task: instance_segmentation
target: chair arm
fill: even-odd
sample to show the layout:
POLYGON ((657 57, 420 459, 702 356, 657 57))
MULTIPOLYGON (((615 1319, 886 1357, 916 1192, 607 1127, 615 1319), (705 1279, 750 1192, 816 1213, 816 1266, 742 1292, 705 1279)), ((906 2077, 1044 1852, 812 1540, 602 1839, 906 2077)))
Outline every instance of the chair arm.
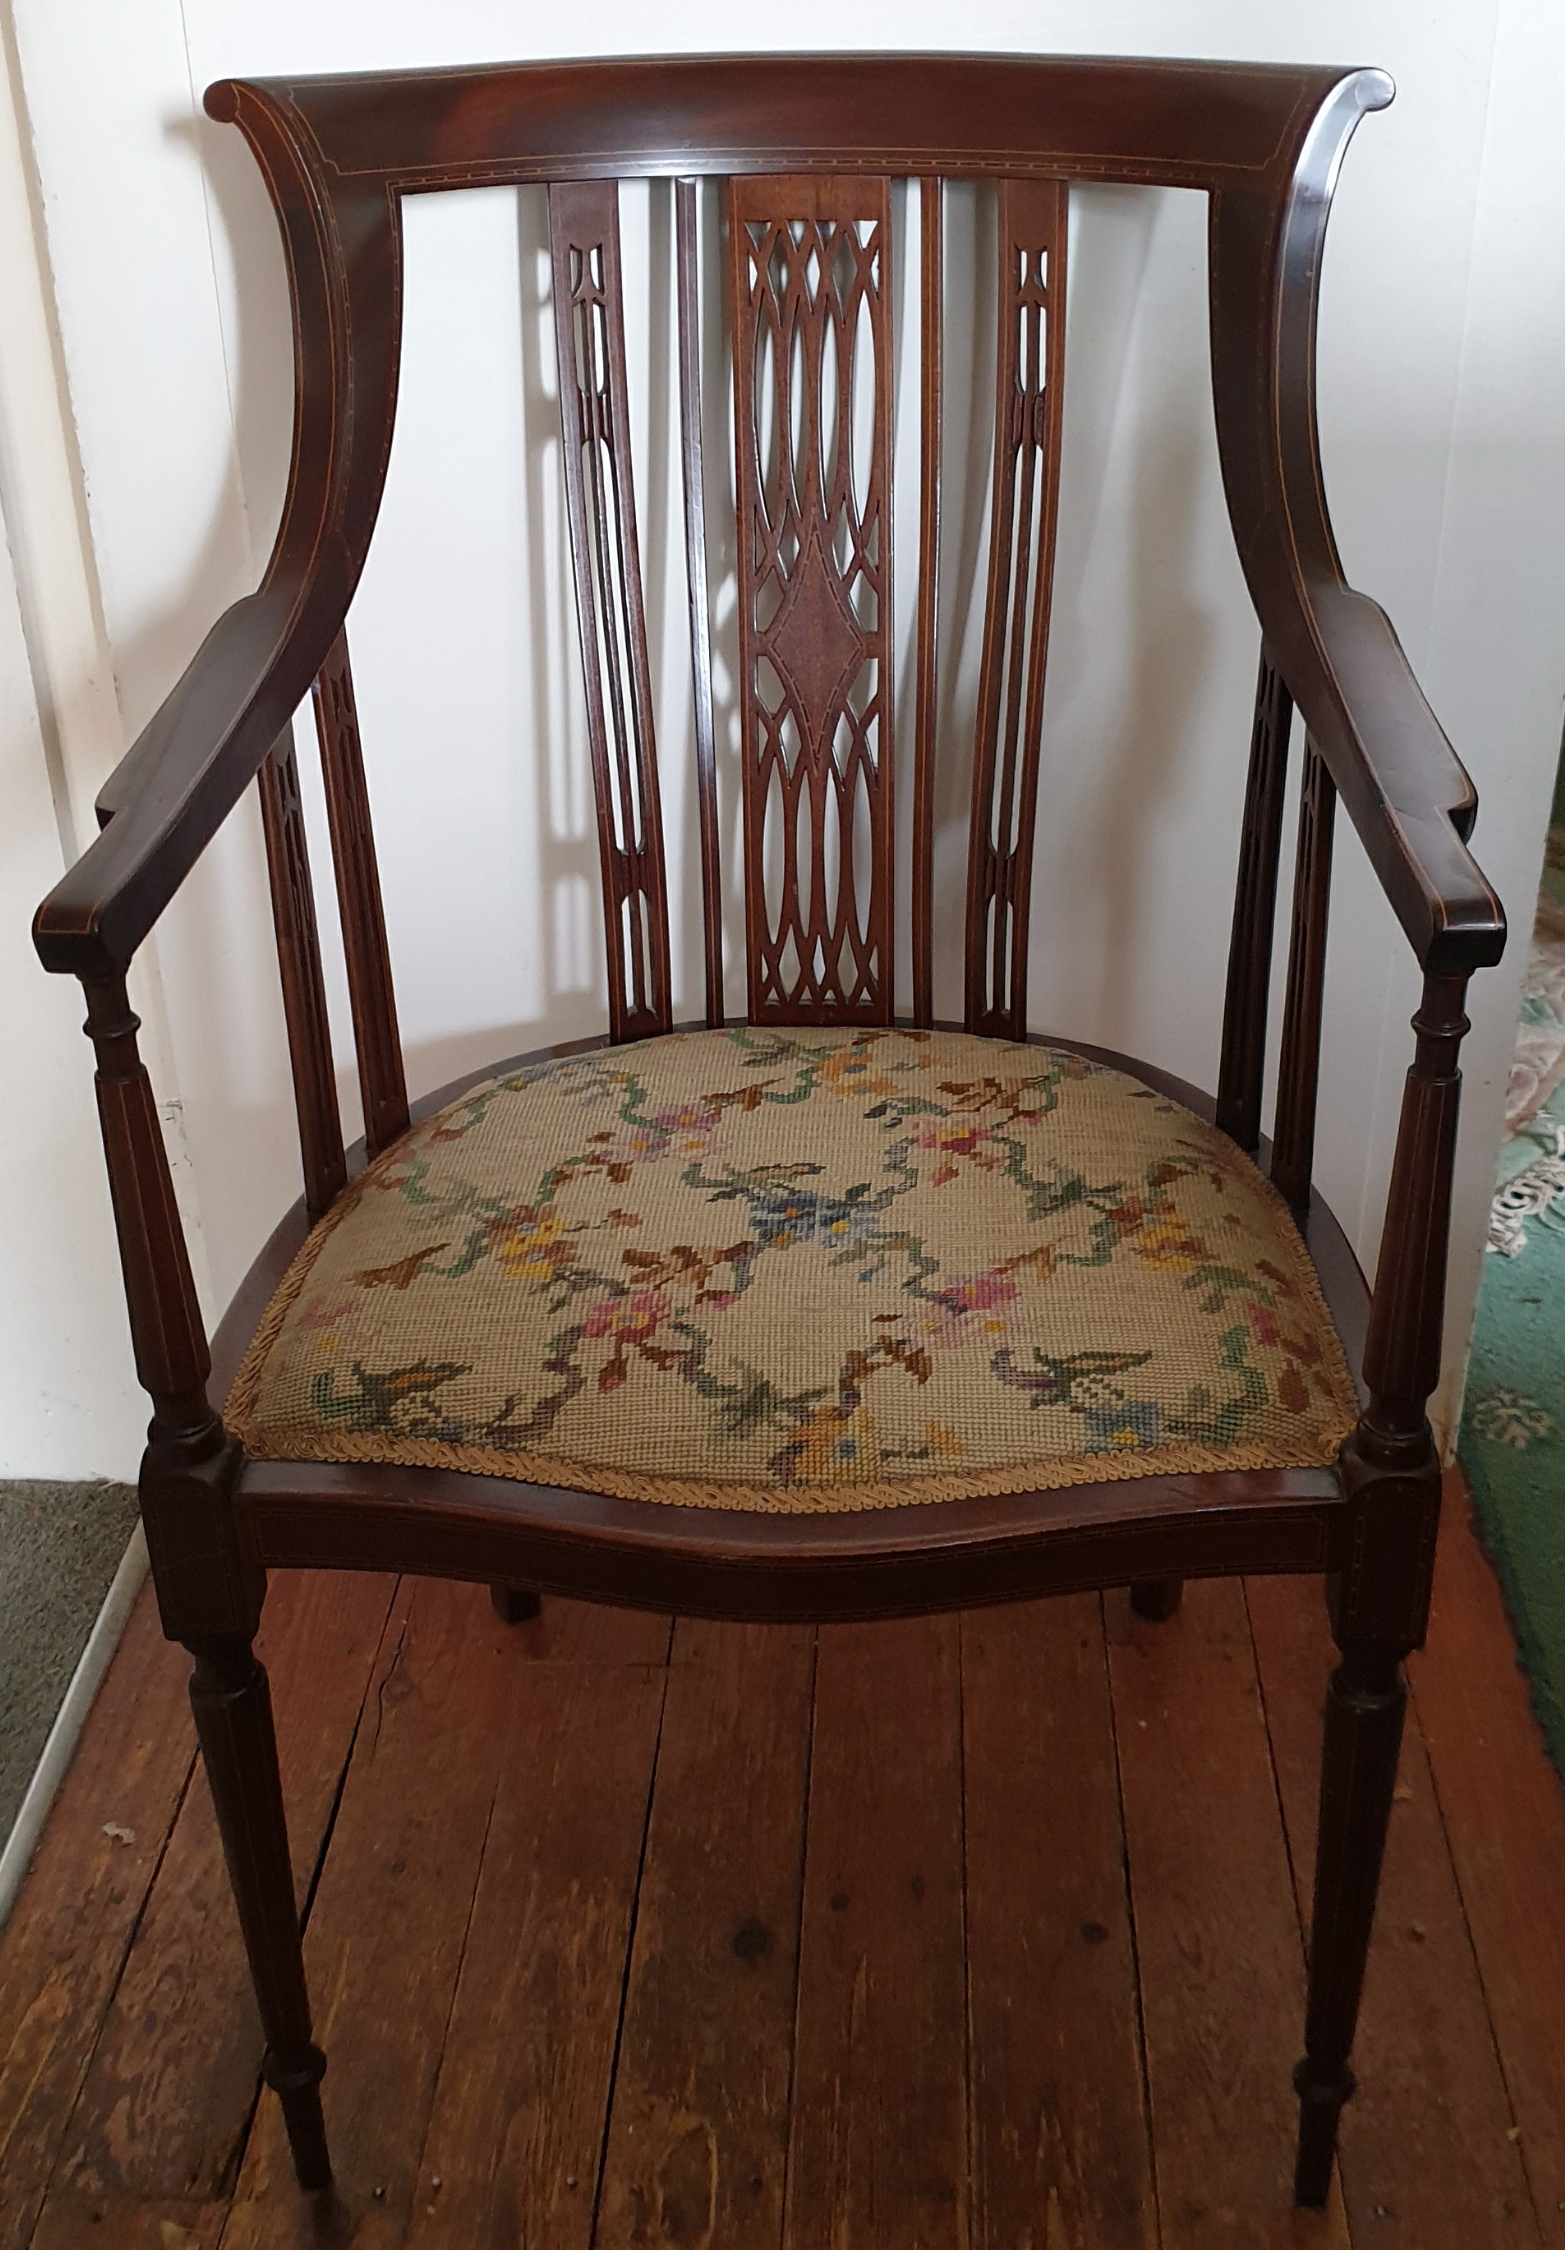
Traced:
POLYGON ((1326 507, 1315 410, 1316 304, 1327 220, 1342 154, 1363 113, 1387 105, 1394 90, 1382 71, 1344 72, 1289 153, 1283 189, 1238 185, 1219 189, 1211 203, 1210 268, 1214 400, 1224 482, 1236 543, 1267 646, 1328 768, 1398 919, 1426 972, 1464 974, 1500 959, 1506 936, 1504 909, 1466 847, 1478 806, 1474 786, 1430 709, 1383 610, 1346 583, 1326 507))
POLYGON ((1267 640, 1420 964, 1428 971, 1470 970, 1499 961, 1507 936, 1504 910, 1468 847, 1478 805, 1475 787, 1435 717, 1383 609, 1338 578, 1308 586, 1293 615, 1262 616, 1267 640))
POLYGON ((96 804, 103 830, 46 898, 35 917, 34 940, 44 967, 97 983, 122 972, 264 759, 307 690, 331 632, 303 630, 288 589, 273 585, 234 604, 215 624, 188 669, 102 788, 96 804))

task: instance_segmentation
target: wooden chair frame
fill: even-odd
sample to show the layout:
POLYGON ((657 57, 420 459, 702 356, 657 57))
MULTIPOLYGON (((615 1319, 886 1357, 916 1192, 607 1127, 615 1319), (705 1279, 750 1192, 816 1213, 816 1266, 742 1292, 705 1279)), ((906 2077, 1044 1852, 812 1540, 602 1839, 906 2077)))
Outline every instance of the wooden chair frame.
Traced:
MULTIPOLYGON (((1438 1372, 1465 984, 1504 947, 1503 910, 1466 849, 1477 800, 1378 606, 1346 586, 1325 509, 1313 403, 1316 299, 1324 230, 1341 155, 1360 117, 1392 97, 1378 71, 943 55, 639 60, 214 85, 206 107, 246 133, 279 212, 292 290, 298 386, 293 460, 281 527, 261 588, 226 612, 99 798, 104 831, 40 909, 35 936, 45 966, 82 978, 138 1371, 155 1409, 139 1487, 164 1629, 194 1653, 193 1700, 267 2038, 265 2076, 282 2098, 301 2183, 322 2186, 329 2171, 265 1676, 251 1649, 271 1568, 352 1567, 426 1572, 685 1613, 765 1619, 875 1617, 1129 1583, 1144 1614, 1167 1614, 1188 1574, 1319 1571, 1341 1657, 1328 1700, 1296 2194, 1310 2204, 1327 2194, 1406 1701, 1401 1662, 1426 1631, 1440 1471, 1424 1409, 1438 1372), (709 1022, 723 1018, 696 334, 695 182, 727 177, 735 234, 778 174, 815 210, 835 180, 922 182, 924 422, 914 779, 913 1021, 930 1022, 935 558, 939 509, 941 181, 996 182, 1004 227, 1061 229, 1069 181, 1161 182, 1207 192, 1215 413, 1229 513, 1263 634, 1216 1102, 1132 1063, 1259 1155, 1266 1016, 1291 718, 1304 714, 1302 797, 1272 1176, 1298 1215, 1361 1384, 1362 1415, 1335 1468, 1140 1480, 924 1508, 795 1517, 661 1508, 447 1472, 249 1460, 212 1406, 288 1258, 356 1168, 454 1090, 408 1105, 343 625, 381 502, 397 389, 403 195, 461 186, 550 183, 576 590, 585 648, 613 647, 587 669, 615 1039, 669 1029, 669 940, 624 401, 613 180, 643 174, 677 181, 681 369, 709 1022), (238 1294, 209 1355, 124 975, 136 951, 246 785, 259 776, 307 1189, 238 1294), (1334 803, 1340 794, 1425 977, 1373 1298, 1311 1177, 1334 803), (367 1128, 364 1148, 343 1149, 290 719, 314 691, 367 1128), (606 522, 598 439, 617 487, 618 615, 587 531, 606 522), (591 345, 576 308, 608 309, 591 345)), ((1022 416, 996 474, 996 508, 1032 503, 1017 447, 1043 460, 1036 662, 1024 689, 985 657, 968 890, 966 1029, 1024 1038, 1026 933, 1064 321, 1050 320, 1048 376, 1000 356, 1000 413, 1022 416)), ((792 1021, 892 1020, 889 867, 850 992, 822 974, 791 992, 792 1021)), ((750 889, 751 1013, 779 976, 750 889)), ((995 538, 991 604, 1011 598, 995 538)), ((796 903, 805 962, 821 928, 796 903)))

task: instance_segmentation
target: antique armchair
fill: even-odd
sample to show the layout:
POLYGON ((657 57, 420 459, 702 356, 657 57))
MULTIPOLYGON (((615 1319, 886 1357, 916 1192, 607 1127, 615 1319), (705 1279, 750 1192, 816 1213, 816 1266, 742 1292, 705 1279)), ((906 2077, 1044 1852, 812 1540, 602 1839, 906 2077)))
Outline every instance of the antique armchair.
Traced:
POLYGON ((1503 911, 1465 848, 1477 802, 1379 607, 1345 585, 1324 504, 1313 409, 1315 302, 1329 201, 1347 139, 1392 90, 1376 70, 884 54, 574 63, 213 86, 206 107, 244 131, 274 198, 290 270, 298 377, 294 453, 281 530, 260 590, 225 613, 101 796, 103 832, 38 913, 40 956, 83 980, 138 1370, 154 1408, 139 1488, 164 1630, 192 1651, 194 1710, 299 2181, 330 2175, 266 1683, 251 1648, 271 1569, 369 1566, 487 1581, 516 1615, 542 1591, 723 1618, 856 1619, 1128 1584, 1144 1616, 1169 1615, 1187 1574, 1320 1572, 1341 1657, 1327 1706, 1296 2195, 1326 2198, 1403 1725, 1402 1661, 1424 1635, 1440 1489, 1425 1405, 1437 1375, 1465 984, 1503 948, 1503 911), (602 865, 608 1041, 510 1062, 409 1105, 343 626, 380 505, 396 397, 402 196, 502 183, 547 183, 568 518, 602 865), (1028 916, 1060 455, 1069 183, 1174 183, 1208 195, 1214 404, 1229 513, 1262 638, 1215 1101, 1136 1062, 1028 1035, 1028 916), (263 810, 306 1188, 243 1285, 208 1354, 125 979, 135 951, 252 779, 263 810), (707 1002, 705 1027, 673 1027, 664 849, 629 427, 616 182, 649 174, 675 180, 680 393, 707 1002), (973 736, 961 1026, 932 1022, 937 586, 942 470, 942 193, 956 179, 995 197, 999 312, 987 601, 973 736), (1334 808, 1340 793, 1425 979, 1373 1295, 1311 1180, 1334 808), (724 182, 735 421, 747 1012, 726 1026, 706 550, 713 463, 703 456, 697 182, 724 182), (908 992, 894 992, 890 312, 904 290, 921 386, 908 992), (314 687, 367 1135, 344 1151, 290 721, 314 687), (1302 788, 1275 1132, 1261 1175, 1265 1027, 1292 715, 1303 713, 1302 788), (918 181, 917 271, 899 270, 891 182, 918 181))

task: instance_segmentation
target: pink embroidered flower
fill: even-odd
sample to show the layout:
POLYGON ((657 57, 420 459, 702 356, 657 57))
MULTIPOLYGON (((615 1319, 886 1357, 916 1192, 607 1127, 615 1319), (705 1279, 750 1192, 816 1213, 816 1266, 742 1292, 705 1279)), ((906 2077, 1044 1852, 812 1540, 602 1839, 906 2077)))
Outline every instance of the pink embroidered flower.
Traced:
POLYGON ((977 1336, 991 1337, 1005 1334, 1007 1322, 1003 1309, 1017 1298, 1017 1284, 1002 1270, 954 1279, 943 1287, 934 1302, 933 1316, 925 1326, 937 1350, 954 1348, 977 1336), (979 1322, 970 1324, 970 1315, 985 1315, 979 1322))
POLYGON ((623 1343, 636 1344, 647 1340, 672 1313, 674 1307, 665 1291, 643 1289, 622 1296, 599 1299, 589 1310, 583 1325, 585 1336, 596 1339, 610 1336, 623 1343))
POLYGON ((297 1328, 313 1331, 330 1329, 354 1309, 352 1299, 314 1301, 296 1315, 297 1328))

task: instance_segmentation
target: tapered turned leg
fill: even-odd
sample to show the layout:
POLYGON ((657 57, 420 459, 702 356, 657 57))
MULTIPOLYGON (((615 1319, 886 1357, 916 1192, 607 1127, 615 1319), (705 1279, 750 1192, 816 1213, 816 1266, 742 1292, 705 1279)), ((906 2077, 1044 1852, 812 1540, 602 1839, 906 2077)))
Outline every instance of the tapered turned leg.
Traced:
POLYGON ((1137 1616, 1152 1622, 1163 1622, 1172 1617, 1181 1605, 1184 1580, 1176 1578, 1139 1581, 1133 1584, 1130 1591, 1131 1608, 1137 1616))
POLYGON ((536 1589, 500 1583, 492 1583, 490 1589, 492 1604, 497 1615, 506 1624, 518 1624, 535 1618, 540 1614, 541 1598, 536 1589))
POLYGON ((332 2179, 319 2090, 326 2059, 313 2043, 267 1677, 247 1640, 224 1638, 187 1642, 196 1665, 189 1690, 266 2042, 262 2075, 280 2098, 297 2177, 303 2189, 324 2189, 332 2179))
POLYGON ((1380 1650, 1368 1656, 1349 1647, 1332 1679, 1327 1702, 1309 1975, 1306 2054, 1293 2073, 1302 2108, 1294 2194, 1298 2203, 1318 2207, 1326 2201, 1340 2113, 1356 2084, 1349 2066, 1396 1777, 1407 1691, 1400 1664, 1380 1650))

